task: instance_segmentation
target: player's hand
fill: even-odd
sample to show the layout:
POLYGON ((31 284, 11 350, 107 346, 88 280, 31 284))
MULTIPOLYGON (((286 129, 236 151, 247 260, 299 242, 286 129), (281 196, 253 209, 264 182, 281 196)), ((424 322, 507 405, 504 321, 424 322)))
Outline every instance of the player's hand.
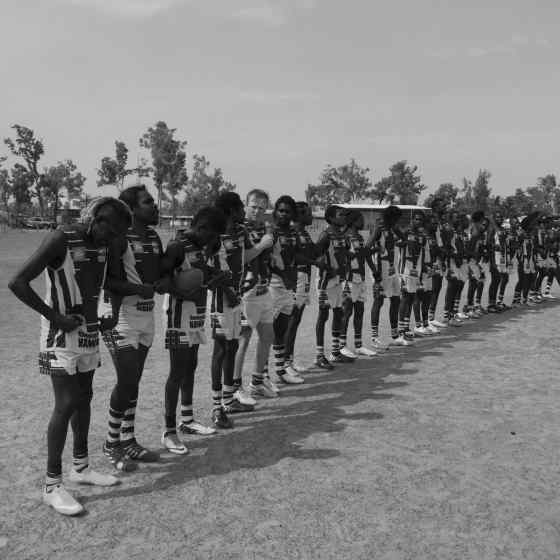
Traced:
POLYGON ((171 278, 169 277, 163 277, 165 278, 161 278, 155 282, 154 286, 154 290, 159 294, 169 293, 170 289, 172 285, 171 278))
POLYGON ((115 328, 118 322, 118 316, 116 317, 112 316, 106 317, 105 316, 99 318, 99 330, 102 332, 109 330, 111 330, 115 328))
POLYGON ((139 284, 136 292, 138 296, 144 299, 152 299, 154 295, 154 285, 152 284, 141 284, 140 286, 139 284))
POLYGON ((268 233, 266 233, 261 239, 259 243, 259 247, 263 250, 272 248, 274 241, 272 234, 268 233))
POLYGON ((57 313, 54 317, 51 322, 56 328, 65 332, 71 332, 75 330, 85 322, 82 316, 76 314, 66 315, 59 314, 57 313))
POLYGON ((232 282, 231 275, 226 271, 217 271, 208 279, 207 284, 208 289, 214 289, 218 287, 222 287, 231 286, 232 282))

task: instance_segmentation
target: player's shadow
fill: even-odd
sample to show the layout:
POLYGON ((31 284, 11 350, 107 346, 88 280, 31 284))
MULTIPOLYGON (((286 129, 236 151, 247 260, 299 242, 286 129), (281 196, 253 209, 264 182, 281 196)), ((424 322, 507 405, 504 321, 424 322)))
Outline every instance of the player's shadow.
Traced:
MULTIPOLYGON (((459 341, 469 344, 486 339, 501 330, 503 323, 523 313, 525 308, 492 315, 488 315, 476 321, 469 321, 459 328, 448 327, 440 336, 427 337, 408 348, 393 350, 369 360, 361 360, 349 365, 339 365, 331 372, 311 372, 306 375, 306 384, 284 387, 280 399, 261 400, 253 413, 233 416, 237 428, 211 437, 187 440, 192 455, 178 456, 165 455, 157 464, 142 466, 141 473, 157 475, 148 479, 141 477, 143 483, 133 487, 120 486, 101 494, 84 496, 83 501, 89 502, 163 491, 175 486, 213 475, 221 475, 244 469, 256 469, 267 468, 286 458, 305 460, 324 460, 340 456, 340 451, 334 448, 315 447, 308 439, 315 435, 343 432, 349 424, 356 422, 372 423, 384 417, 374 409, 376 401, 399 398, 391 391, 409 385, 404 381, 394 380, 401 376, 413 376, 422 369, 422 359, 443 354, 459 341), (362 409, 358 412, 352 410, 357 404, 362 409)), ((552 307, 553 303, 542 307, 552 307)))
POLYGON ((143 466, 142 471, 157 475, 157 479, 136 487, 116 487, 105 493, 84 497, 84 502, 94 501, 162 491, 190 480, 228 473, 242 469, 257 469, 269 467, 286 458, 305 460, 329 459, 340 455, 340 451, 333 448, 315 447, 305 440, 316 434, 342 432, 350 422, 375 422, 383 417, 375 408, 375 402, 395 398, 391 390, 408 385, 402 381, 386 381, 386 377, 399 371, 402 363, 396 359, 391 366, 371 372, 361 362, 348 367, 339 367, 324 377, 323 381, 308 379, 304 385, 283 388, 281 398, 259 401, 258 408, 253 414, 234 415, 235 429, 204 439, 188 439, 187 444, 191 450, 191 456, 165 456, 159 463, 143 466), (372 401, 358 412, 349 409, 366 401, 372 401))

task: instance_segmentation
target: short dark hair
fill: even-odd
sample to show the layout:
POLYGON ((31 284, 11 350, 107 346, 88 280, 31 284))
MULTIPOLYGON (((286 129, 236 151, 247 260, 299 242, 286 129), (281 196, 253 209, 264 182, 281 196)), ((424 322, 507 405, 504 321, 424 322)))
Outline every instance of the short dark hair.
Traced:
POLYGON ((142 184, 137 184, 129 187, 125 189, 121 192, 119 196, 119 200, 123 201, 130 209, 134 209, 137 206, 139 193, 143 191, 147 191, 146 185, 142 184))
POLYGON ((485 217, 485 215, 483 211, 482 210, 478 210, 472 213, 471 219, 474 223, 478 223, 482 221, 485 217))
POLYGON ((215 201, 215 207, 221 210, 226 217, 229 217, 234 209, 239 209, 244 207, 243 203, 241 199, 237 193, 232 191, 226 191, 219 193, 215 201))
POLYGON ((271 204, 270 203, 270 198, 267 192, 262 189, 256 188, 254 188, 247 193, 246 200, 247 204, 251 197, 254 197, 267 200, 267 205, 271 204))
POLYGON ((206 225, 219 234, 223 234, 225 232, 227 219, 221 209, 209 206, 200 208, 193 218, 191 223, 191 227, 196 227, 203 224, 206 225))
POLYGON ((274 207, 274 211, 275 213, 280 204, 285 204, 291 207, 292 214, 294 217, 296 213, 296 203, 294 199, 290 196, 288 195, 281 195, 276 201, 274 207))
POLYGON ((385 223, 391 225, 395 225, 398 221, 402 214, 402 210, 398 206, 394 205, 391 205, 383 210, 383 219, 385 223))
POLYGON ((358 210, 356 209, 349 209, 345 217, 346 224, 350 226, 360 219, 364 220, 363 214, 358 210))
POLYGON ((338 210, 342 208, 338 205, 330 205, 325 209, 325 213, 324 216, 327 223, 331 224, 332 220, 335 216, 338 210))

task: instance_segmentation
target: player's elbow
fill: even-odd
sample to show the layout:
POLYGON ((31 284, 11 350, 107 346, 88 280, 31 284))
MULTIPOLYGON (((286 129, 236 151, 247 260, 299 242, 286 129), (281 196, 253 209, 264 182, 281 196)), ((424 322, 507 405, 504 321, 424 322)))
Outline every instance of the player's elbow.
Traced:
POLYGON ((21 276, 17 275, 10 280, 8 284, 8 288, 15 294, 13 295, 19 296, 23 293, 25 289, 28 284, 21 276))

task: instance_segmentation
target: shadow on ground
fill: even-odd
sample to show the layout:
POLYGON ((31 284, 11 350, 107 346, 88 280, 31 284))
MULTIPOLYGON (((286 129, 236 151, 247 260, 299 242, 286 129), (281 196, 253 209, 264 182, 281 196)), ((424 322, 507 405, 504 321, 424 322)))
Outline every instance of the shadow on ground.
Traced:
POLYGON ((305 460, 320 460, 339 456, 339 451, 327 448, 311 449, 305 448, 305 439, 314 434, 341 432, 348 421, 358 420, 377 421, 383 416, 375 411, 352 413, 346 409, 363 402, 397 398, 391 391, 409 384, 401 381, 388 381, 389 376, 412 375, 418 373, 422 358, 441 355, 458 340, 474 342, 494 336, 501 330, 506 321, 517 321, 526 313, 539 313, 552 306, 560 306, 560 301, 530 308, 513 309, 502 314, 488 315, 476 321, 468 321, 462 327, 445 329, 440 335, 421 339, 412 347, 393 349, 370 360, 360 360, 353 364, 337 366, 333 372, 313 371, 307 373, 305 385, 284 387, 280 399, 259 401, 258 409, 250 414, 235 416, 235 429, 212 437, 188 440, 191 455, 180 457, 164 455, 159 463, 143 466, 142 472, 161 475, 135 487, 118 487, 108 492, 82 498, 85 503, 163 491, 190 481, 213 475, 221 475, 243 469, 257 469, 269 467, 286 458, 305 460))

